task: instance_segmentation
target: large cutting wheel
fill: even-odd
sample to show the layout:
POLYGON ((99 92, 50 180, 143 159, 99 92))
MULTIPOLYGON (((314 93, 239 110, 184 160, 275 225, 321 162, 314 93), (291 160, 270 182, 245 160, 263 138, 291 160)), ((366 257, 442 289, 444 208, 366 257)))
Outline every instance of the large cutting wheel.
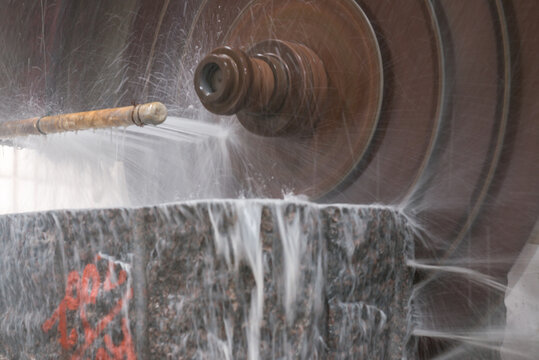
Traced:
POLYGON ((214 10, 217 3, 208 2, 200 8, 192 28, 185 49, 186 59, 191 58, 193 53, 206 53, 218 46, 227 45, 247 49, 261 40, 278 39, 304 44, 314 50, 324 63, 330 80, 328 92, 333 109, 314 126, 309 136, 277 138, 264 138, 239 129, 235 140, 242 145, 235 148, 237 176, 255 196, 281 197, 284 192, 304 194, 314 199, 332 199, 354 183, 362 190, 344 200, 356 202, 391 202, 402 198, 416 181, 430 153, 438 123, 441 79, 438 41, 432 20, 409 23, 406 19, 414 14, 425 15, 423 6, 392 6, 394 12, 402 11, 401 23, 418 42, 404 46, 405 40, 396 23, 391 25, 393 39, 386 39, 381 43, 375 34, 382 29, 373 29, 368 16, 355 2, 349 0, 308 2, 300 1, 261 1, 237 2, 218 15, 214 10), (386 69, 382 69, 385 60, 380 51, 387 57, 392 56, 384 42, 390 42, 407 58, 386 69), (396 97, 392 84, 397 83, 402 91, 396 97), (211 28, 214 37, 207 36, 211 28))
MULTIPOLYGON (((426 246, 416 248, 417 256, 433 263, 458 265, 492 275, 501 282, 530 233, 539 213, 539 155, 538 126, 531 115, 533 93, 539 91, 537 72, 533 67, 539 44, 523 46, 518 37, 529 37, 535 24, 532 14, 539 15, 539 7, 525 2, 479 1, 469 2, 409 0, 392 2, 375 0, 339 1, 260 0, 227 6, 228 10, 216 18, 215 3, 209 2, 200 7, 185 48, 185 54, 193 54, 193 45, 203 55, 218 46, 228 45, 246 48, 260 40, 275 38, 307 44, 322 53, 325 61, 332 61, 329 72, 347 84, 336 91, 351 111, 340 116, 325 118, 322 126, 313 128, 312 137, 263 138, 238 128, 236 140, 242 145, 234 147, 236 175, 243 186, 256 195, 279 197, 286 191, 304 194, 321 201, 402 204, 418 218, 426 231, 426 246), (381 108, 378 114, 372 111, 378 92, 376 86, 364 86, 353 78, 358 72, 348 72, 354 67, 371 72, 371 84, 383 73, 381 108), (381 56, 382 71, 372 66, 372 53, 364 44, 376 39, 381 56), (217 36, 207 37, 211 28, 217 36), (374 31, 366 31, 368 22, 374 31)), ((449 331, 482 326, 502 301, 500 294, 471 284, 462 278, 437 273, 426 278, 425 294, 425 325, 449 331)), ((447 347, 434 344, 422 346, 430 356, 447 347)))
MULTIPOLYGON (((211 25, 201 20, 192 29, 191 44, 202 44, 209 48, 222 44, 247 50, 262 41, 276 39, 304 45, 312 50, 324 64, 328 80, 328 98, 324 107, 328 108, 320 119, 308 119, 309 128, 298 136, 265 137, 256 135, 239 127, 232 141, 237 143, 234 161, 238 179, 259 196, 281 197, 284 192, 303 194, 313 198, 318 198, 336 188, 350 175, 367 152, 379 120, 383 89, 382 59, 375 34, 366 16, 355 3, 346 0, 307 2, 301 1, 253 1, 246 4, 232 17, 218 20, 224 30, 222 38, 215 41, 201 41, 197 34, 202 34, 205 27, 211 25)), ((200 20, 210 17, 212 7, 209 3, 201 9, 200 20)))
MULTIPOLYGON (((231 158, 231 176, 225 174, 230 196, 282 197, 284 193, 304 194, 316 201, 398 205, 410 213, 425 232, 426 241, 415 250, 418 258, 439 265, 454 265, 493 276, 501 283, 530 234, 539 215, 539 104, 536 99, 539 92, 539 2, 528 0, 354 0, 128 0, 121 2, 55 2, 44 6, 38 2, 5 2, 0 5, 0 18, 7 32, 6 46, 15 50, 0 54, 1 63, 21 65, 0 73, 8 98, 18 99, 24 91, 32 101, 58 105, 71 110, 84 109, 88 103, 105 107, 152 100, 164 101, 172 113, 221 123, 231 128, 222 158, 231 158), (301 134, 272 137, 258 136, 245 129, 235 117, 211 116, 199 103, 192 88, 193 73, 199 61, 215 48, 228 45, 248 51, 256 44, 270 39, 305 45, 323 61, 328 78, 328 109, 301 134)), ((439 331, 480 327, 503 299, 501 292, 490 292, 465 279, 439 273, 418 276, 418 281, 427 281, 422 293, 423 326, 432 320, 439 331)), ((151 159, 160 180, 174 176, 174 155, 166 153, 162 159, 151 159)), ((181 184, 163 183, 161 200, 168 202, 181 184)), ((16 101, 0 103, 4 112, 15 111, 16 101)), ((429 355, 448 348, 435 343, 429 355)))

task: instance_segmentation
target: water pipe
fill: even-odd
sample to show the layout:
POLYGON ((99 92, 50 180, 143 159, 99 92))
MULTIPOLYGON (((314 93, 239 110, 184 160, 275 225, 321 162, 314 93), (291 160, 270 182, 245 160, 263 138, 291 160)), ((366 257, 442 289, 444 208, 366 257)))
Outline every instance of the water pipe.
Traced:
POLYGON ((30 135, 45 135, 54 133, 92 129, 115 127, 122 127, 134 125, 140 126, 149 125, 157 125, 163 122, 167 116, 167 108, 160 102, 149 103, 117 108, 95 110, 84 112, 55 115, 45 116, 19 120, 7 121, 0 124, 0 139, 4 139, 30 135))

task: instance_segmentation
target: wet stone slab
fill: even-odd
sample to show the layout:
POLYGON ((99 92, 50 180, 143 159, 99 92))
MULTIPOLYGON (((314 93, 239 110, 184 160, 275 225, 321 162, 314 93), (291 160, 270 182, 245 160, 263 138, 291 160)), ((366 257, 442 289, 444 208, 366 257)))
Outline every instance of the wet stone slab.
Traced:
POLYGON ((132 287, 133 280, 134 240, 131 221, 124 211, 112 210, 97 210, 84 212, 55 212, 4 216, 0 218, 0 235, 2 251, 0 258, 0 353, 10 359, 22 359, 95 358, 106 350, 134 353, 135 349, 131 336, 135 333, 134 325, 128 322, 134 315, 132 287))
POLYGON ((406 352, 411 330, 408 318, 413 274, 405 261, 413 256, 413 233, 402 216, 390 209, 371 207, 341 207, 279 201, 235 201, 185 203, 136 209, 65 211, 0 216, 0 239, 3 253, 0 259, 0 359, 229 359, 401 359, 406 352))

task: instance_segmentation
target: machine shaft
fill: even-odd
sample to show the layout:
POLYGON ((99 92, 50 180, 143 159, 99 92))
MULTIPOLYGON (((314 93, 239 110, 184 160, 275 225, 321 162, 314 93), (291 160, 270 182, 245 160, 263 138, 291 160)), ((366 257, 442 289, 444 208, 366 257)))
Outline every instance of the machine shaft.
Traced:
POLYGON ((83 112, 37 117, 21 120, 16 120, 0 123, 0 138, 10 138, 31 135, 45 135, 53 133, 92 129, 115 127, 122 127, 134 125, 141 126, 150 124, 157 125, 163 122, 167 116, 167 109, 160 101, 138 105, 116 108, 95 110, 83 112))
POLYGON ((262 136, 280 136, 293 135, 305 129, 311 129, 323 112, 326 104, 326 94, 328 86, 328 80, 324 63, 313 50, 301 44, 278 40, 266 40, 256 44, 246 51, 236 48, 224 47, 216 48, 200 62, 195 72, 195 89, 203 105, 211 112, 221 115, 237 115, 238 119, 247 130, 262 136))

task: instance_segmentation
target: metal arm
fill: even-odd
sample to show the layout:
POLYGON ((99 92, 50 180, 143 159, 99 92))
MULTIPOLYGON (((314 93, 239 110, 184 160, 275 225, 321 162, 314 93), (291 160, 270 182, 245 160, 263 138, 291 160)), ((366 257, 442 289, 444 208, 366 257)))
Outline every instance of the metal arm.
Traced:
POLYGON ((155 102, 118 108, 96 110, 84 112, 29 118, 29 119, 9 121, 0 123, 0 139, 31 135, 45 135, 53 133, 102 128, 129 126, 133 125, 142 126, 150 124, 156 125, 161 123, 167 118, 167 109, 161 102, 155 102))

